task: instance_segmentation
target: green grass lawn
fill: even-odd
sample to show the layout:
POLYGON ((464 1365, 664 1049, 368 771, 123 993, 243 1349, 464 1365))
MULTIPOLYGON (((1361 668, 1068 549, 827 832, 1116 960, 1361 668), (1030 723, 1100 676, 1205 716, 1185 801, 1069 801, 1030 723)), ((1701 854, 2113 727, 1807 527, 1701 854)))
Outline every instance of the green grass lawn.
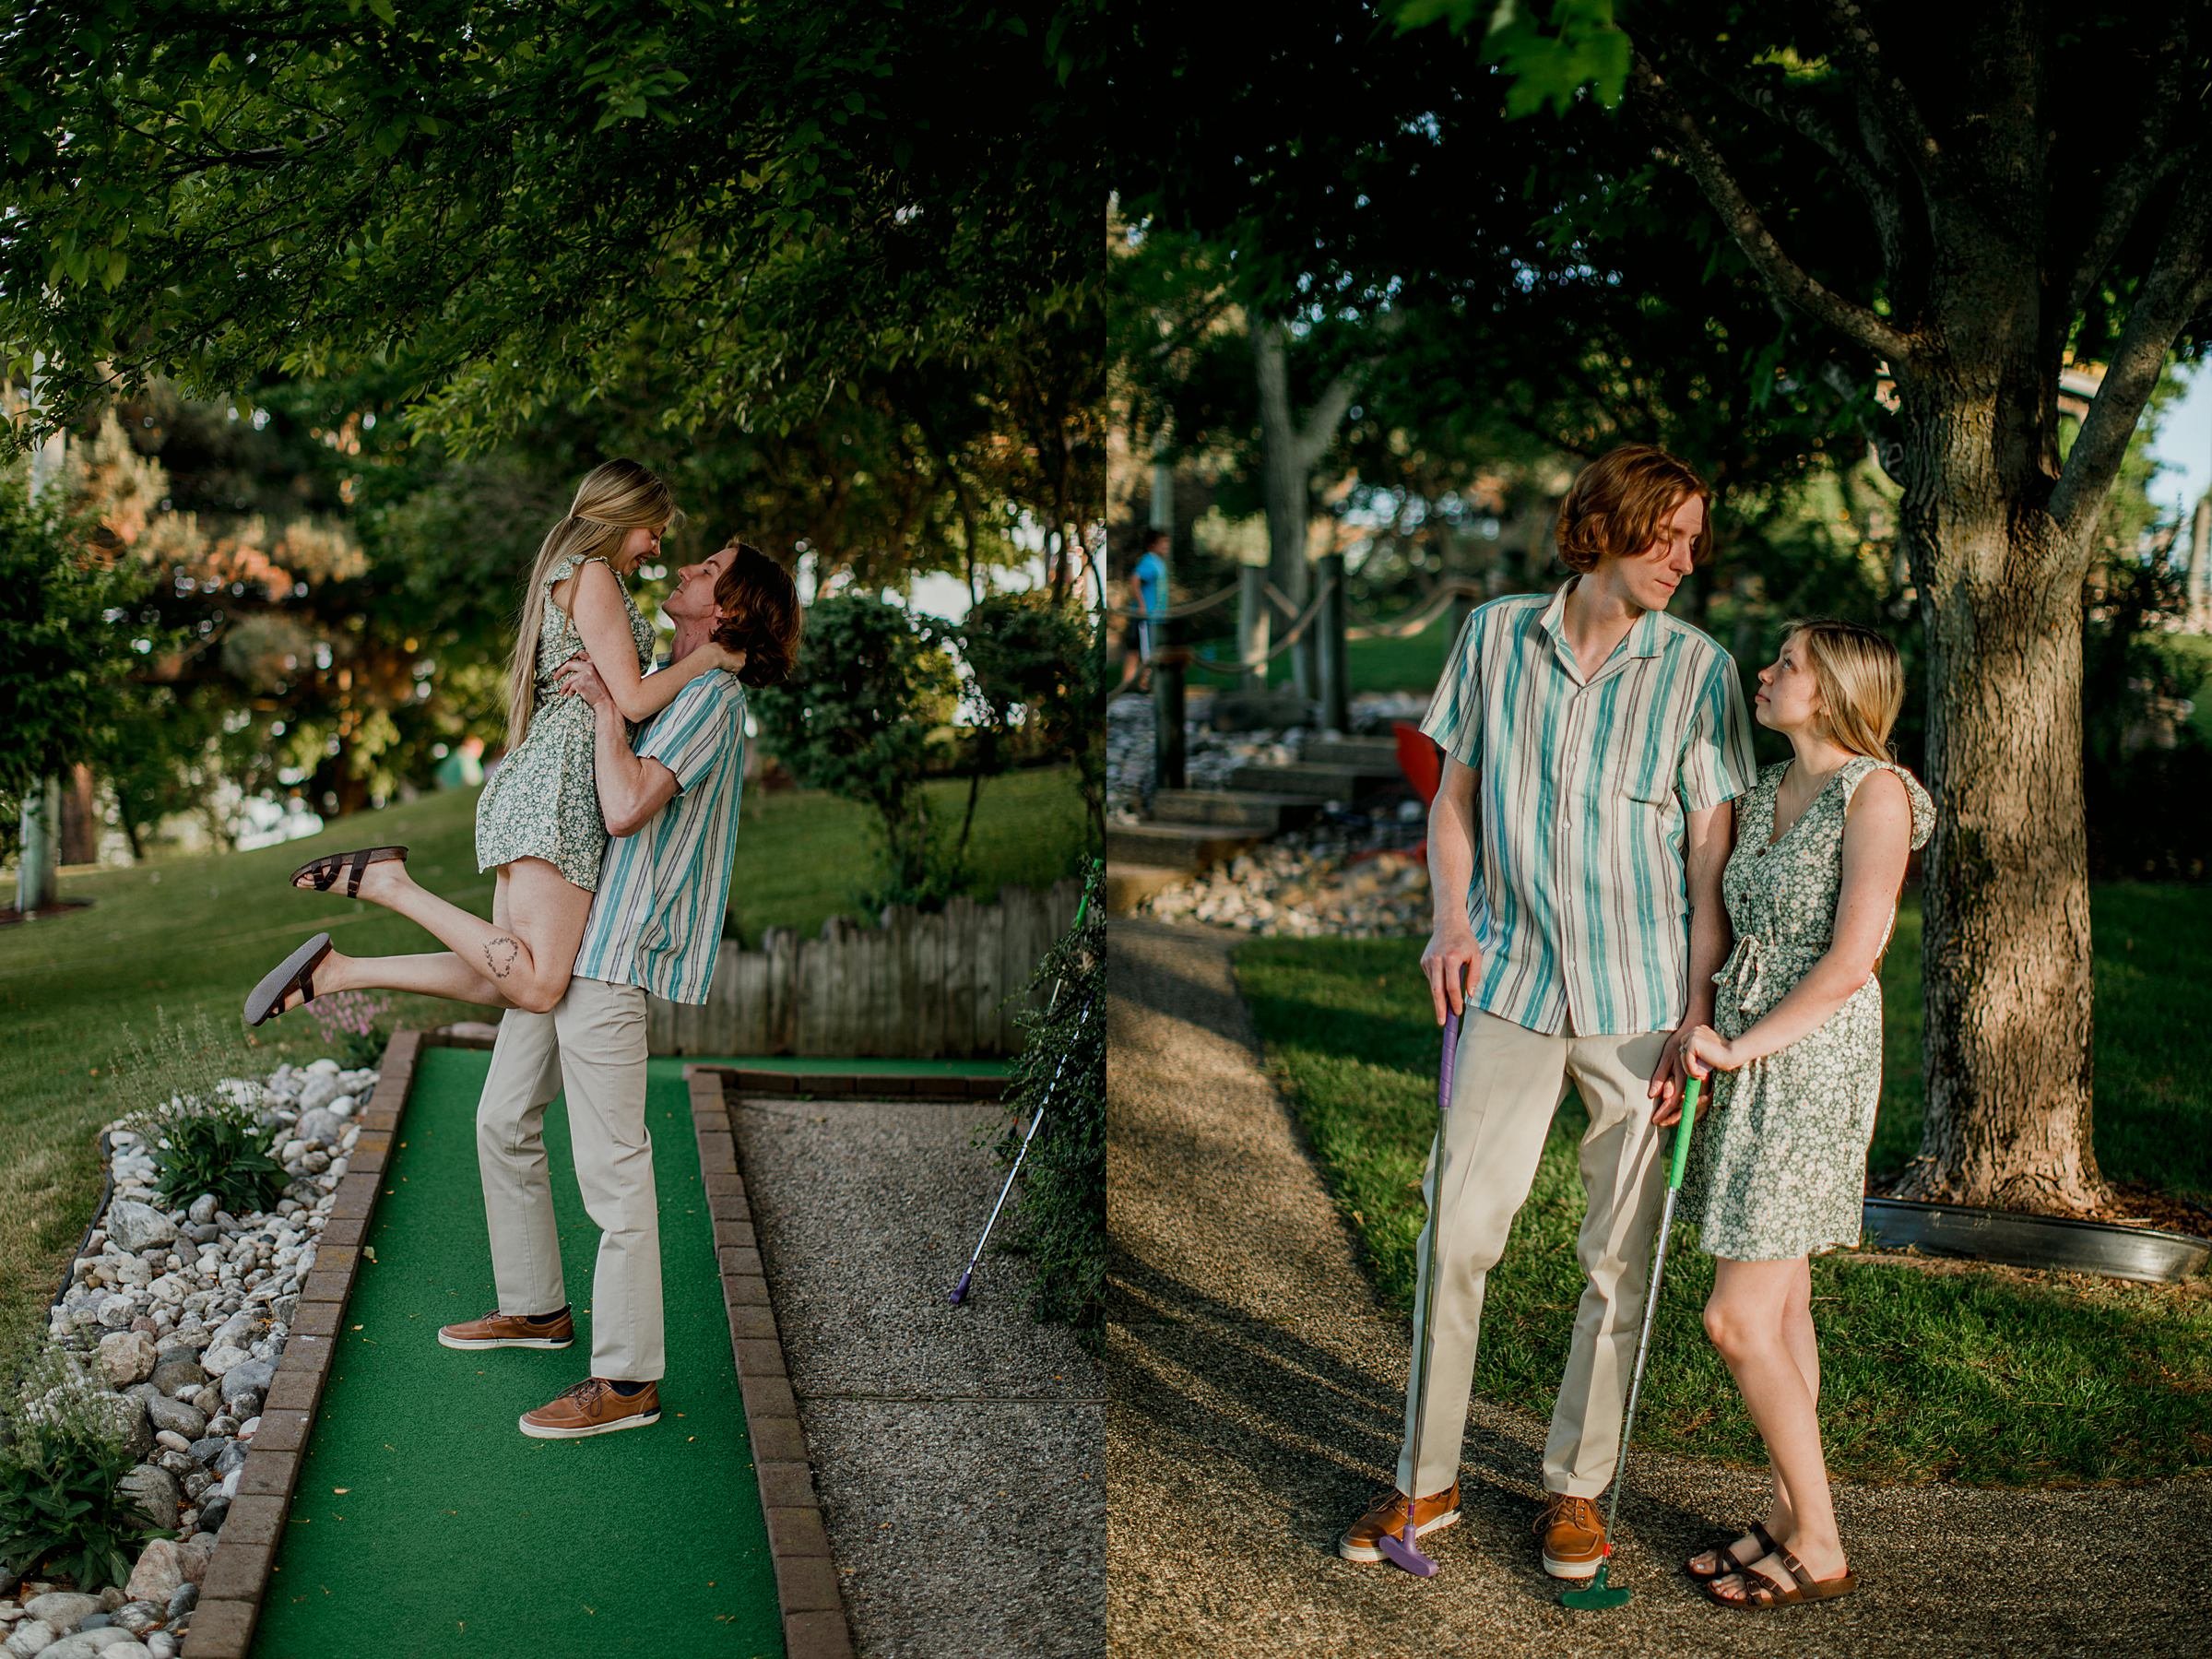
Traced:
MULTIPOLYGON (((245 991, 296 942, 323 929, 348 953, 396 953, 436 948, 412 923, 359 902, 290 891, 287 872, 316 853, 389 842, 409 845, 411 871, 423 885, 488 917, 493 881, 475 869, 473 830, 476 790, 443 794, 337 822, 318 835, 270 848, 64 877, 63 897, 92 900, 91 907, 0 930, 0 1019, 7 1032, 6 1065, 0 1076, 0 1349, 33 1330, 99 1194, 96 1128, 126 1108, 108 1089, 126 1025, 150 1036, 160 1010, 172 1023, 206 1013, 219 1033, 236 1033, 245 991)), ((748 943, 774 925, 815 931, 833 915, 854 913, 853 895, 872 864, 869 815, 859 807, 814 791, 752 791, 744 800, 730 908, 748 943)), ((1043 885, 1078 870, 1084 840, 1083 808, 1071 767, 1018 773, 985 783, 970 850, 974 894, 988 899, 1004 884, 1043 885)), ((297 1013, 264 1028, 242 1061, 271 1070, 280 1058, 308 1058, 322 1049, 311 1019, 297 1013)), ((398 998, 390 1023, 421 1026, 488 1013, 433 999, 398 998)), ((929 786, 940 817, 956 827, 966 788, 951 783, 929 786)))
MULTIPOLYGON (((1403 638, 1355 638, 1346 641, 1346 668, 1350 693, 1409 691, 1425 695, 1435 688, 1452 638, 1449 612, 1417 634, 1403 638)), ((1204 641, 1196 648, 1217 662, 1235 662, 1237 654, 1234 634, 1204 641)), ((1291 681, 1291 653, 1285 652, 1270 663, 1270 685, 1283 685, 1291 681)), ((1191 683, 1198 685, 1227 685, 1235 681, 1222 675, 1192 670, 1191 683)))
MULTIPOLYGON (((1836 1253, 1815 1261, 1814 1286, 1823 1356, 1823 1423, 1832 1468, 1853 1478, 2017 1484, 2145 1478, 2212 1466, 2212 1283, 2170 1287, 1836 1253)), ((1382 1296, 1410 1317, 1421 1215, 1420 1174, 1434 1129, 1437 1037, 1411 941, 1264 941, 1242 948, 1237 967, 1260 1032, 1337 1206, 1355 1233, 1382 1296)), ((2114 887, 2096 889, 2098 1147, 2107 1175, 2201 1196, 2212 1179, 2212 1089, 2182 1054, 2207 1020, 2206 968, 2212 968, 2212 893, 2194 888, 2114 887)), ((1548 1415, 1581 1284, 1573 1235, 1584 1208, 1574 1153, 1587 1119, 1571 1096, 1555 1122, 1538 1177, 1487 1291, 1475 1387, 1485 1396, 1548 1415)), ((1764 1461, 1755 1431, 1698 1322, 1713 1266, 1678 1223, 1638 1421, 1638 1438, 1667 1451, 1745 1465, 1764 1461)), ((1875 1152, 1899 1161, 1916 1144, 1919 1116, 1918 908, 1902 919, 1884 973, 1887 1006, 1885 1100, 1875 1152)))

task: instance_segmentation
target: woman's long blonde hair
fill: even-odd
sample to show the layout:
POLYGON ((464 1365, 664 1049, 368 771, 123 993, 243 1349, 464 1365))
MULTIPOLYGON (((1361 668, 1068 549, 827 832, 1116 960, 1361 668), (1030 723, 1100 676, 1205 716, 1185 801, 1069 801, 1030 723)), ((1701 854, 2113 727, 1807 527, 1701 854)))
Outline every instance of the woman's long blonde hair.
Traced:
POLYGON ((637 462, 618 457, 595 468, 580 483, 567 515, 547 532, 534 562, 520 608, 517 636, 510 668, 507 743, 510 750, 525 738, 536 704, 538 638, 548 601, 547 574, 563 558, 603 557, 621 575, 617 556, 630 530, 641 527, 666 531, 683 522, 664 480, 637 462))
POLYGON ((1896 646, 1881 634, 1861 625, 1830 617, 1795 620, 1783 630, 1782 649, 1794 641, 1803 642, 1823 697, 1822 717, 1829 739, 1846 751, 1879 760, 1895 761, 1891 734, 1903 707, 1905 690, 1901 663, 1896 646))

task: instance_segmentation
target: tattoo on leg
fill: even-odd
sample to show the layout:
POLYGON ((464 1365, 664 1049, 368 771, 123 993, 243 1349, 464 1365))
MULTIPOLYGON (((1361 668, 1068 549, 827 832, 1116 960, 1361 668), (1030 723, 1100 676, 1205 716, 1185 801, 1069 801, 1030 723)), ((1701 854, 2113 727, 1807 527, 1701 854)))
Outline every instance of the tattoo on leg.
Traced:
POLYGON ((494 978, 503 980, 508 975, 519 956, 519 945, 516 941, 502 936, 487 942, 484 951, 488 969, 494 978))

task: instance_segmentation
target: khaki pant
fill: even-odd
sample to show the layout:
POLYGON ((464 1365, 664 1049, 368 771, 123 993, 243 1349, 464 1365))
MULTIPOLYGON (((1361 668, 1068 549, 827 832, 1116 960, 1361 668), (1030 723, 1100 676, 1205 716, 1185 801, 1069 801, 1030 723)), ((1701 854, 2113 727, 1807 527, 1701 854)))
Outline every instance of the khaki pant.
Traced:
POLYGON ((542 1125, 545 1108, 565 1085, 574 1161, 586 1212, 601 1230, 590 1309, 593 1375, 617 1381, 657 1381, 665 1372, 662 1285, 652 1144, 644 1116, 647 1090, 646 1001, 642 989, 578 977, 550 1015, 510 1010, 503 1019, 478 1113, 478 1150, 499 1309, 508 1314, 543 1314, 566 1303, 542 1125))
POLYGON ((1579 1162, 1589 1205, 1577 1247, 1587 1278, 1543 1459, 1546 1490, 1593 1498, 1606 1487, 1614 1470, 1665 1178, 1646 1088, 1669 1035, 1550 1036, 1470 1008, 1457 1049, 1450 1107, 1439 1148, 1433 1146, 1424 1187, 1433 1228, 1441 1215, 1436 1267, 1439 1285, 1428 1376, 1422 1376, 1418 1323, 1429 1299, 1426 1227, 1420 1239, 1414 1365, 1397 1483, 1401 1490, 1427 1496, 1456 1480, 1468 1411, 1486 1274, 1502 1255, 1511 1221, 1528 1196, 1554 1115, 1572 1082, 1590 1112, 1579 1162), (1412 1469, 1414 1410, 1423 1411, 1422 1469, 1412 1469))

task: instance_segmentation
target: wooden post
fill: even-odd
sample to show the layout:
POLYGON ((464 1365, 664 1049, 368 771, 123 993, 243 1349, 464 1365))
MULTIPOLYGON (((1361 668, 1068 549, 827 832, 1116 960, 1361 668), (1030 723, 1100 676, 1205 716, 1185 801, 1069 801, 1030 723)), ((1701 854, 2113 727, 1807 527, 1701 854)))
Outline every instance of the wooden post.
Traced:
POLYGON ((1316 618, 1319 666, 1319 725, 1325 731, 1343 733, 1350 729, 1346 648, 1346 606, 1343 584, 1345 560, 1341 552, 1331 551, 1317 562, 1316 576, 1321 589, 1320 609, 1316 618))

